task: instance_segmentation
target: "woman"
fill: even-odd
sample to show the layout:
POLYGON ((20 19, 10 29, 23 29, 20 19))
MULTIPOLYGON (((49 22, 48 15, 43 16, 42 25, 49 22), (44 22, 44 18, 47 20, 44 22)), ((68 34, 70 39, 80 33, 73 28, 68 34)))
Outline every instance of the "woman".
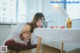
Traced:
POLYGON ((35 28, 42 28, 43 27, 43 23, 45 20, 44 15, 41 13, 36 13, 34 16, 34 17, 31 23, 32 23, 32 27, 34 31, 35 28))
POLYGON ((36 45, 31 45, 31 40, 30 39, 32 31, 31 26, 31 24, 29 23, 23 23, 25 24, 21 24, 17 26, 11 35, 11 36, 5 43, 6 46, 8 46, 8 49, 13 50, 19 51, 22 50, 28 50, 34 48, 36 48, 36 45))
MULTIPOLYGON (((42 28, 43 26, 43 22, 45 22, 45 19, 43 14, 41 13, 36 13, 34 16, 34 17, 31 23, 32 23, 32 30, 34 31, 35 28, 42 28)), ((32 33, 31 43, 33 44, 37 44, 38 37, 33 34, 32 33)))

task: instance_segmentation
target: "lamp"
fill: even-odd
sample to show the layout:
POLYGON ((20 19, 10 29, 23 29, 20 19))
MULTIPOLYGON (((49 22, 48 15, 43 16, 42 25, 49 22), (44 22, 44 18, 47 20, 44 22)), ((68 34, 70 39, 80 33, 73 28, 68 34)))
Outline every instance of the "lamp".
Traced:
POLYGON ((54 10, 53 14, 54 12, 54 17, 57 19, 55 20, 57 23, 57 25, 61 25, 64 24, 62 25, 66 24, 64 23, 66 20, 67 17, 68 19, 68 15, 63 7, 59 6, 58 5, 56 9, 54 5, 53 10, 54 10))
MULTIPOLYGON (((64 8, 61 3, 54 3, 53 5, 52 3, 52 9, 51 13, 46 17, 51 17, 51 21, 54 21, 55 24, 53 24, 57 26, 64 25, 65 27, 66 22, 66 18, 68 18, 68 14, 67 14, 65 9, 64 8)), ((59 2, 59 0, 57 1, 59 2)))

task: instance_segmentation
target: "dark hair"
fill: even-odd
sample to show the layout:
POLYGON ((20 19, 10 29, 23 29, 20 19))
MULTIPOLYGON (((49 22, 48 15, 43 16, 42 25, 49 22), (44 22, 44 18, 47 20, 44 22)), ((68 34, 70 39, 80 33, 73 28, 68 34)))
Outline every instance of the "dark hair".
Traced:
POLYGON ((36 22, 39 20, 45 20, 44 15, 41 13, 36 13, 33 18, 32 22, 31 22, 33 30, 36 28, 37 28, 36 22))
POLYGON ((26 25, 30 25, 31 27, 30 31, 32 34, 33 31, 32 24, 30 23, 26 23, 26 25))

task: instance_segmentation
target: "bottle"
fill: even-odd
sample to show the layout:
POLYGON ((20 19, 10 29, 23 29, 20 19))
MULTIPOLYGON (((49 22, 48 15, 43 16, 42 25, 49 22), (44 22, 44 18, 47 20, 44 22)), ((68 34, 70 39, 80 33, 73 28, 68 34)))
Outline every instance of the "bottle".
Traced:
POLYGON ((67 28, 72 28, 72 20, 69 18, 68 17, 67 24, 67 28))

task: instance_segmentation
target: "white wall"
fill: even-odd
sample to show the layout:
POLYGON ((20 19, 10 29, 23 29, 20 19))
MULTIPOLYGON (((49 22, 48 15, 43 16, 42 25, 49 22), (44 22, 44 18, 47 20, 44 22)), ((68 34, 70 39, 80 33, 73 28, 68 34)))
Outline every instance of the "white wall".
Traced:
POLYGON ((17 24, 7 23, 0 23, 0 45, 2 45, 5 40, 9 37, 12 30, 15 26, 17 24))
POLYGON ((4 42, 9 35, 10 31, 11 32, 10 28, 12 27, 9 25, 0 25, 0 45, 4 42), (5 26, 6 26, 6 27, 5 28, 5 26))
POLYGON ((80 28, 80 19, 73 19, 72 22, 72 27, 75 28, 80 28))
POLYGON ((32 21, 33 17, 35 13, 40 12, 39 7, 40 9, 39 3, 41 2, 38 2, 42 0, 32 0, 34 1, 30 0, 27 0, 27 20, 28 22, 32 21))

